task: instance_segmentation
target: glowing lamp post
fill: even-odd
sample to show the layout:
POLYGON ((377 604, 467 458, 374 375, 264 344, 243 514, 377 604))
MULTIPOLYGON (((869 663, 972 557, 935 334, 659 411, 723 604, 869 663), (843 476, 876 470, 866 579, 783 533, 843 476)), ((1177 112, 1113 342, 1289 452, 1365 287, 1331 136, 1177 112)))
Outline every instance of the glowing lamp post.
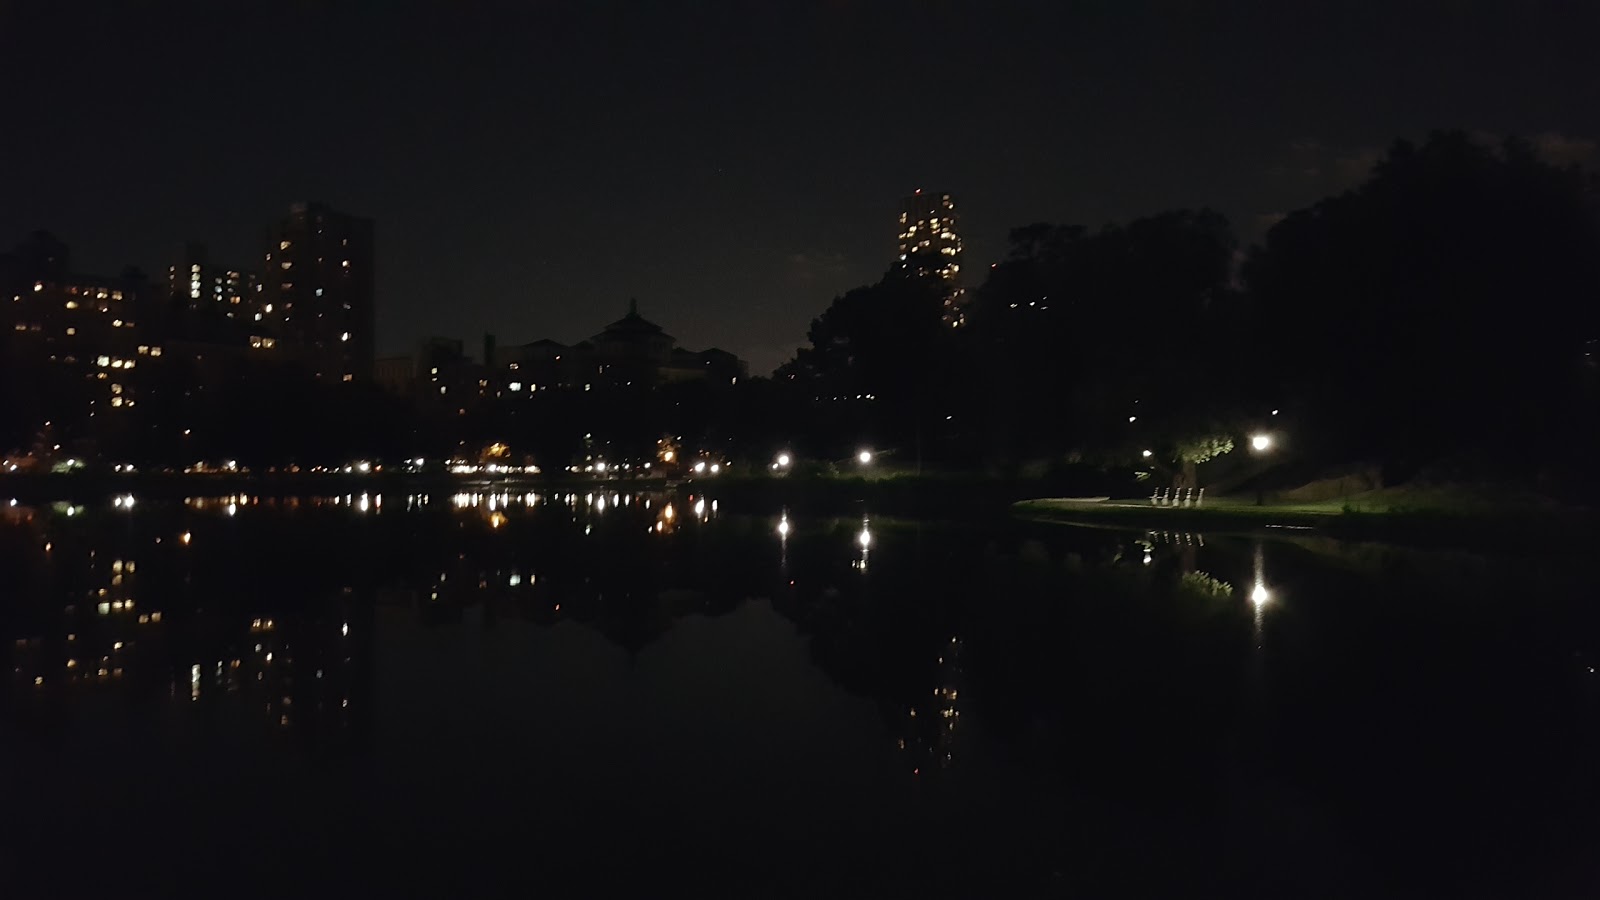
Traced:
POLYGON ((862 466, 869 465, 873 460, 873 454, 871 451, 863 449, 857 455, 857 460, 862 466))
MULTIPOLYGON (((1250 444, 1253 452, 1264 455, 1272 449, 1274 442, 1273 437, 1266 433, 1258 433, 1250 437, 1250 444)), ((1258 481, 1256 506, 1264 506, 1264 493, 1258 481)))

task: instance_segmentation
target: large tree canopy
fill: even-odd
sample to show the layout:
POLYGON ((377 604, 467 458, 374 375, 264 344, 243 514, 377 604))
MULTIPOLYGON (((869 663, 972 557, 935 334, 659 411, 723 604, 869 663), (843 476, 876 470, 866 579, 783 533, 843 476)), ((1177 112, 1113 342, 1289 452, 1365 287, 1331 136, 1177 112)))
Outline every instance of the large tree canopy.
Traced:
POLYGON ((997 430, 1006 431, 1030 453, 1051 446, 1077 454, 1125 456, 1131 448, 1167 444, 1191 432, 1210 429, 1212 419, 1227 416, 1234 403, 1228 377, 1237 348, 1229 283, 1234 243, 1226 220, 1207 210, 1171 212, 1091 232, 1081 228, 1035 225, 1013 231, 1011 252, 977 293, 971 338, 989 380, 979 401, 989 412, 997 430))
POLYGON ((1582 414, 1577 391, 1585 341, 1596 337, 1600 250, 1595 226, 1592 184, 1579 171, 1545 165, 1520 141, 1493 148, 1459 133, 1437 134, 1420 146, 1397 143, 1363 186, 1285 217, 1251 255, 1242 273, 1252 298, 1264 376, 1258 385, 1300 404, 1309 440, 1330 456, 1363 456, 1414 465, 1468 447, 1491 449, 1501 458, 1518 446, 1534 448, 1566 430, 1559 421, 1582 414))

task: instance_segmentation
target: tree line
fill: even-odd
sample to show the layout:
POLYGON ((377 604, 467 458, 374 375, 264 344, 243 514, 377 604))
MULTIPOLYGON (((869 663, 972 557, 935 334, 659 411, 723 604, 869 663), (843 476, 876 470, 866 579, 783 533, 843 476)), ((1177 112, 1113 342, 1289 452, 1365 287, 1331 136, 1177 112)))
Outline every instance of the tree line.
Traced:
POLYGON ((1097 229, 1037 223, 1011 231, 1009 252, 974 290, 963 327, 939 328, 939 286, 888 274, 878 283, 846 292, 813 322, 807 344, 774 376, 795 406, 810 398, 809 434, 846 439, 869 423, 886 442, 957 467, 1005 468, 1039 461, 1144 470, 1161 483, 1194 484, 1195 464, 1225 454, 1249 434, 1265 430, 1281 437, 1284 457, 1306 476, 1341 464, 1368 463, 1390 484, 1424 473, 1458 479, 1527 480, 1581 477, 1596 446, 1597 301, 1600 297, 1600 193, 1592 174, 1545 163, 1520 139, 1490 146, 1461 133, 1439 133, 1420 144, 1396 142, 1361 185, 1281 218, 1258 244, 1242 251, 1227 220, 1210 210, 1166 212, 1097 229))

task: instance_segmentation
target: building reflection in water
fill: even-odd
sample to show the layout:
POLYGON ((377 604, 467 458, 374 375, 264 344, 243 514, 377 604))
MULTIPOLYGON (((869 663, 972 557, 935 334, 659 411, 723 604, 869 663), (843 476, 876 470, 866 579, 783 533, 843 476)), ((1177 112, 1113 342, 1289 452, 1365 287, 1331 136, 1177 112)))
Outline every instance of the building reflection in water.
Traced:
MULTIPOLYGON (((24 717, 43 715, 55 721, 82 703, 102 704, 107 698, 130 702, 162 695, 204 714, 215 707, 242 710, 276 729, 295 728, 310 734, 346 730, 364 701, 369 678, 371 605, 350 589, 312 591, 287 600, 275 590, 258 588, 252 574, 196 562, 199 548, 226 545, 227 536, 185 516, 181 531, 170 508, 139 502, 138 511, 152 510, 153 518, 137 520, 135 527, 92 513, 12 508, 0 537, 15 588, 4 614, 12 689, 8 706, 24 717)), ((186 500, 185 510, 235 521, 242 509, 260 504, 259 497, 186 500)), ((135 508, 123 496, 110 501, 119 514, 135 508)))
POLYGON ((950 768, 956 759, 956 740, 961 717, 960 698, 962 676, 961 659, 963 645, 959 638, 952 636, 939 652, 936 665, 937 676, 929 700, 911 704, 902 725, 903 733, 896 744, 906 757, 905 765, 913 776, 923 777, 950 768))
POLYGON ((879 528, 869 517, 802 534, 786 509, 774 525, 738 519, 711 530, 722 508, 715 497, 687 493, 479 491, 439 495, 371 492, 300 498, 243 494, 83 507, 6 507, 0 546, 17 565, 17 601, 4 619, 15 707, 49 715, 71 711, 89 691, 130 701, 137 697, 163 698, 189 717, 219 716, 334 747, 370 739, 379 615, 400 615, 423 627, 520 621, 544 627, 568 622, 593 629, 635 655, 688 614, 719 615, 755 598, 770 598, 814 646, 813 661, 849 690, 877 698, 906 770, 921 777, 952 765, 960 717, 962 642, 946 633, 932 643, 907 630, 886 654, 854 630, 906 614, 877 608, 916 570, 913 559, 879 573, 877 588, 847 573, 878 565, 879 528), (745 552, 771 540, 774 526, 780 553, 745 552), (880 674, 858 679, 864 661, 880 674), (828 645, 871 657, 837 655, 828 645), (841 559, 839 537, 851 548, 841 559))

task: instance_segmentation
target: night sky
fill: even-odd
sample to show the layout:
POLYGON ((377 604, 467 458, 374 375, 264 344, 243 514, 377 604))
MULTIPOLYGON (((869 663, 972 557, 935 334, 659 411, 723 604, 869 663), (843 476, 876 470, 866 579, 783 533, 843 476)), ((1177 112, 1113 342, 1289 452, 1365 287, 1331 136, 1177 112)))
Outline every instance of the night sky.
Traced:
POLYGON ((898 198, 918 186, 957 194, 974 276, 1002 253, 1008 228, 1040 220, 1092 225, 1175 207, 1209 205, 1225 212, 1248 240, 1277 214, 1353 183, 1388 142, 1443 127, 1537 136, 1558 158, 1584 160, 1600 132, 1600 3, 1312 3, 964 2, 464 2, 0 2, 0 76, 5 98, 0 245, 45 227, 71 244, 80 268, 113 273, 129 262, 162 274, 181 239, 207 240, 219 262, 256 266, 263 228, 297 199, 319 199, 378 221, 380 352, 404 352, 425 335, 576 341, 623 313, 629 297, 690 349, 723 346, 766 373, 803 341, 807 324, 838 292, 876 279, 893 259, 898 198))

